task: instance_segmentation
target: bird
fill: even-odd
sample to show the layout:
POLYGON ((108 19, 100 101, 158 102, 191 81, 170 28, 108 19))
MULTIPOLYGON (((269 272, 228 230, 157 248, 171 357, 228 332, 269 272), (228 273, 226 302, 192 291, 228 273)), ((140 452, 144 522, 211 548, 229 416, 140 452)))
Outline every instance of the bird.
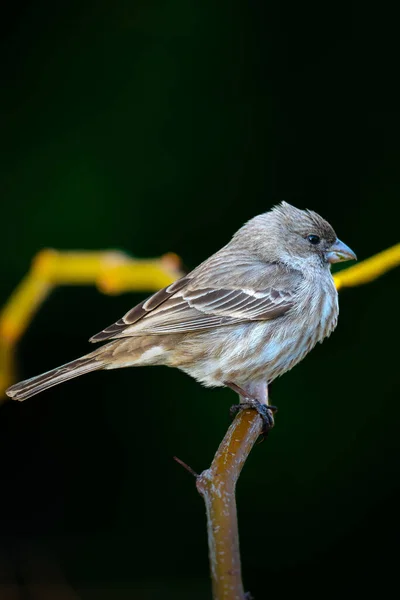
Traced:
POLYGON ((240 228, 225 246, 183 277, 157 292, 130 310, 120 319, 91 338, 89 342, 107 342, 94 351, 59 367, 11 386, 6 392, 9 397, 21 401, 65 381, 93 371, 123 367, 163 365, 180 369, 207 387, 229 387, 239 394, 241 403, 237 407, 250 406, 257 409, 270 427, 272 422, 268 397, 268 387, 272 381, 294 367, 320 342, 330 335, 338 323, 338 296, 330 269, 333 263, 357 259, 355 253, 338 238, 332 226, 315 211, 295 207, 284 201, 268 211, 251 219, 240 228))

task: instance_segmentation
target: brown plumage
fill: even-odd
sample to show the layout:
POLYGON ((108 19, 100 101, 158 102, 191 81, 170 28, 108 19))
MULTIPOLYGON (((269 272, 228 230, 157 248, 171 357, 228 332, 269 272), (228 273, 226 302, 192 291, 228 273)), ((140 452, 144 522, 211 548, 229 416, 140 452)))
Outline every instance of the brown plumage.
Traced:
POLYGON ((14 399, 23 400, 59 383, 90 371, 130 366, 165 365, 179 368, 207 386, 221 386, 234 384, 261 401, 265 401, 267 384, 297 364, 315 345, 329 335, 336 326, 338 314, 337 292, 330 272, 330 263, 356 258, 353 252, 339 240, 331 226, 315 212, 298 209, 284 202, 268 212, 253 218, 240 229, 228 244, 186 276, 152 296, 128 312, 122 319, 91 338, 92 342, 104 341, 108 343, 83 357, 53 370, 10 387, 6 393, 14 399))

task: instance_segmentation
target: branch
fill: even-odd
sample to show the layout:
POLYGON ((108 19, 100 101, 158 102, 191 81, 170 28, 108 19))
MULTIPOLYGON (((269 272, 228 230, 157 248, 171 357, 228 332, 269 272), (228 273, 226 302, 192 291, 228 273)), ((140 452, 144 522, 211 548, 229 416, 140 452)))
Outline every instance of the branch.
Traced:
POLYGON ((400 244, 396 244, 388 249, 381 252, 350 267, 348 267, 334 274, 333 276, 336 288, 339 290, 345 287, 353 287, 369 283, 381 276, 390 270, 400 265, 400 244))
POLYGON ((136 259, 118 251, 100 251, 96 252, 76 251, 59 251, 48 249, 41 251, 34 257, 30 271, 22 280, 0 312, 0 403, 6 388, 14 382, 14 362, 15 346, 29 325, 37 311, 55 287, 63 285, 96 285, 100 291, 106 294, 117 294, 127 291, 137 291, 154 292, 171 283, 182 275, 179 256, 171 253, 156 259, 136 259))
POLYGON ((215 455, 210 468, 204 471, 197 477, 196 482, 197 489, 204 499, 206 507, 209 551, 213 594, 214 600, 244 600, 250 596, 244 592, 242 581, 235 493, 236 483, 245 462, 255 442, 261 433, 262 429, 262 420, 257 412, 251 409, 240 411, 229 428, 215 455))

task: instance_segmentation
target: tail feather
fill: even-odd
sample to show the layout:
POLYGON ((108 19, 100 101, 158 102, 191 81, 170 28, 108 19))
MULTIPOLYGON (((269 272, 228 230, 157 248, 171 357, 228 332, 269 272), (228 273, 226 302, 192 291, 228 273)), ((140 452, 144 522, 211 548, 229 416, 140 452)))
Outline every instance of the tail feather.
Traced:
POLYGON ((68 380, 93 371, 102 369, 106 366, 107 361, 102 359, 101 352, 97 351, 75 360, 49 371, 16 384, 6 390, 6 394, 13 399, 22 401, 47 389, 68 380))

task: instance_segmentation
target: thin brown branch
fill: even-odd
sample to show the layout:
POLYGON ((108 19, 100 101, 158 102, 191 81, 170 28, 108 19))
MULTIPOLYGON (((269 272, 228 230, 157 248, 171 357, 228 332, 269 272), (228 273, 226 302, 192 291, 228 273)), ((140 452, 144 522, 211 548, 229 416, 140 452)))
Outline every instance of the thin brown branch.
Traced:
POLYGON ((183 461, 177 457, 175 456, 174 455, 173 459, 186 470, 192 475, 196 478, 200 477, 199 476, 192 468, 183 461))
POLYGON ((213 594, 214 600, 244 600, 250 596, 245 594, 242 581, 237 517, 235 493, 236 484, 242 468, 255 442, 261 433, 262 429, 262 419, 256 411, 250 409, 239 412, 226 434, 216 453, 210 468, 202 472, 196 479, 197 489, 204 499, 206 507, 209 551, 213 594))

